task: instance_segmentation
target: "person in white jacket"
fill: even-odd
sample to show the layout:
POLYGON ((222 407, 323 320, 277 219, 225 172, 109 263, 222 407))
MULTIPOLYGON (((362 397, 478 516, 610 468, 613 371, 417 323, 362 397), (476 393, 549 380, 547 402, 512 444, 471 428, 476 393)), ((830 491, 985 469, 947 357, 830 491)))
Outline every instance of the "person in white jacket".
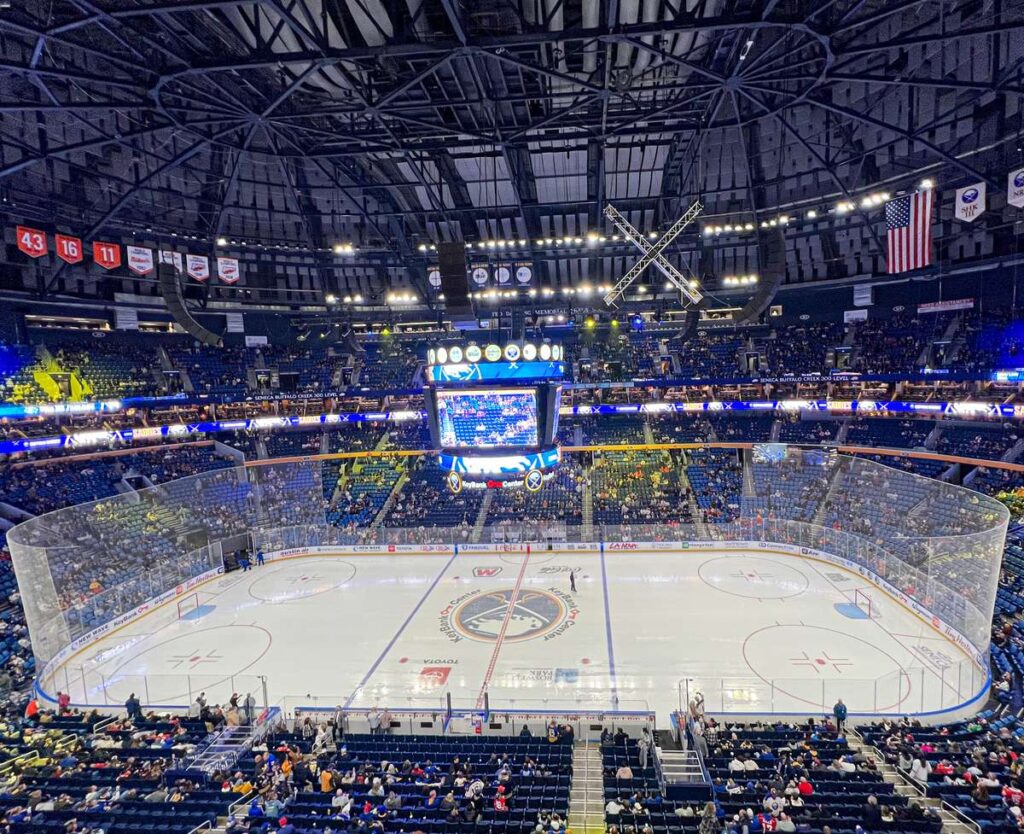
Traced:
POLYGON ((926 783, 932 770, 930 763, 922 756, 917 756, 913 761, 910 772, 911 778, 922 783, 926 783))

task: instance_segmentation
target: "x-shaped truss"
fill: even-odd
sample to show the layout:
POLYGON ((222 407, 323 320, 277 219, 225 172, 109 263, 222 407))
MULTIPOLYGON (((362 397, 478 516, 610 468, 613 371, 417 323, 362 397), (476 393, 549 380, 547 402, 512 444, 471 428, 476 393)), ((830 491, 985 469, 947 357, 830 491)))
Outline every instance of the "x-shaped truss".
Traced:
POLYGON ((609 203, 604 207, 604 213, 628 240, 643 253, 643 257, 628 271, 619 280, 605 297, 605 303, 611 306, 649 265, 654 264, 665 277, 693 304, 697 304, 703 299, 702 295, 662 254, 665 248, 672 243, 685 228, 698 217, 704 207, 698 199, 653 245, 609 203))

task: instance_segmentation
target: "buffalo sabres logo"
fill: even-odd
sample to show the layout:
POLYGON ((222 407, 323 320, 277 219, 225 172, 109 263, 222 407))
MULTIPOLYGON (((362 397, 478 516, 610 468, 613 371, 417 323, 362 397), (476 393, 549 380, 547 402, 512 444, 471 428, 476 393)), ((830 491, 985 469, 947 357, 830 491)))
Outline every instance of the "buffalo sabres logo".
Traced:
POLYGON ((534 469, 528 472, 525 478, 525 487, 528 491, 533 492, 540 490, 543 484, 543 475, 540 470, 534 469))
POLYGON ((463 483, 461 475, 457 472, 453 471, 448 471, 446 478, 446 483, 449 490, 452 494, 458 494, 463 489, 463 483))
POLYGON ((514 642, 529 640, 545 636, 558 628, 568 614, 568 607, 563 600, 549 592, 523 589, 517 592, 513 598, 513 589, 504 589, 472 596, 460 604, 451 612, 451 626, 465 637, 484 642, 496 642, 505 625, 504 640, 514 642))

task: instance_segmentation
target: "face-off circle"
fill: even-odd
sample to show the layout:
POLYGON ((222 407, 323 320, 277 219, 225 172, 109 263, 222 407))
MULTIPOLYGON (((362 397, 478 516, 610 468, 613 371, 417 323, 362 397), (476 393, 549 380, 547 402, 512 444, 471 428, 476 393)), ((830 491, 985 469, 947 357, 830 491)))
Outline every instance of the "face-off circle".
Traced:
POLYGON ((141 649, 109 672, 86 673, 86 683, 90 685, 93 674, 108 703, 120 704, 134 691, 148 702, 169 704, 189 702, 201 689, 213 692, 222 684, 236 677, 235 688, 247 688, 256 686, 255 677, 244 674, 265 655, 273 642, 271 634, 266 628, 254 625, 223 625, 190 631, 141 649))
POLYGON ((837 698, 843 698, 852 712, 890 712, 911 704, 912 679, 897 657, 869 641, 835 629, 801 624, 768 625, 752 632, 744 641, 743 654, 747 665, 758 678, 770 687, 775 697, 782 696, 829 711, 837 698))
POLYGON ((345 585, 356 575, 357 569, 352 563, 341 561, 305 560, 298 563, 284 566, 261 576, 255 580, 249 588, 249 595, 260 601, 279 604, 304 599, 334 590, 345 585))
POLYGON ((801 595, 809 586, 808 577, 796 567, 773 560, 749 556, 723 556, 710 559, 701 564, 698 573, 703 582, 716 590, 735 596, 753 599, 785 599, 801 595))

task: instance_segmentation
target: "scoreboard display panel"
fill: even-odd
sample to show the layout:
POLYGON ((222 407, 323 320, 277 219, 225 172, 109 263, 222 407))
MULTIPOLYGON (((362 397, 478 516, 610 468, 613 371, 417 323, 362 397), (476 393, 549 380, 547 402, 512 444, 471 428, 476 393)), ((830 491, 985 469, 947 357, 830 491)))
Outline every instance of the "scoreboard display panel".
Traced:
POLYGON ((443 468, 469 478, 488 477, 489 483, 507 476, 519 476, 534 469, 547 470, 558 464, 559 456, 556 442, 562 378, 565 368, 561 346, 548 343, 512 342, 503 344, 447 343, 428 349, 425 397, 432 444, 440 451, 439 462, 443 468))
POLYGON ((537 396, 535 389, 474 389, 470 390, 439 390, 436 396, 438 429, 441 448, 453 449, 482 448, 534 447, 539 444, 539 429, 537 396))

